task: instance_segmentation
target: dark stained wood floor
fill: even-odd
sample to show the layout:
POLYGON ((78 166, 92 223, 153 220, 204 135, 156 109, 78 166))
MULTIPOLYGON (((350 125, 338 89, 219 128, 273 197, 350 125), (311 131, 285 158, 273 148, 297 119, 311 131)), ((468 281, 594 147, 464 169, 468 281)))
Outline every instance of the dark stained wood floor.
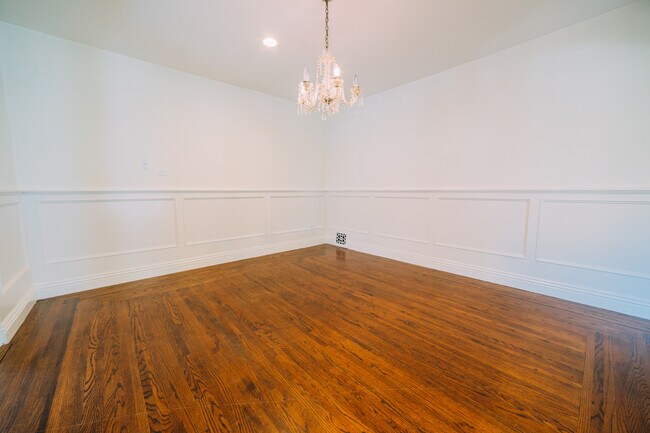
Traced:
POLYGON ((0 362, 0 432, 377 432, 609 432, 650 433, 650 322, 529 293, 329 246, 321 246, 141 281, 38 302, 0 362))

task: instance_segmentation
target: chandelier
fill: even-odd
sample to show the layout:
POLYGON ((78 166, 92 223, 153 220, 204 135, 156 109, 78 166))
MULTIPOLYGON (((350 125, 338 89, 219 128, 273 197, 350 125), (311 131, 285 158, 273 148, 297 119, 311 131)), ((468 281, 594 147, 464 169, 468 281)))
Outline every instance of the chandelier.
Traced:
POLYGON ((355 73, 353 80, 353 85, 350 92, 350 97, 346 98, 343 85, 344 81, 341 75, 341 71, 329 47, 329 4, 331 0, 325 0, 325 5, 325 48, 319 58, 317 66, 316 85, 310 82, 309 70, 305 68, 302 81, 299 85, 298 94, 298 113, 303 114, 308 114, 319 110, 323 119, 338 113, 341 104, 350 107, 359 102, 359 106, 363 104, 362 90, 358 82, 358 77, 355 73))

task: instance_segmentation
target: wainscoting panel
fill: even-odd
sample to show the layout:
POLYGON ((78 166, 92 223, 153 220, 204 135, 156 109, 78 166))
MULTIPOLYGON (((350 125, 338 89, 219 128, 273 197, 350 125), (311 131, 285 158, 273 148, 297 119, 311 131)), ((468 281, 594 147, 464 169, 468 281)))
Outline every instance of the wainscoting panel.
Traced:
POLYGON ((272 195, 270 198, 270 234, 274 235, 321 229, 324 225, 324 195, 294 196, 280 196, 272 195))
POLYGON ((327 216, 328 226, 334 228, 344 231, 350 231, 360 233, 370 233, 370 196, 334 194, 330 194, 327 198, 327 208, 328 212, 327 216))
POLYGON ((38 218, 43 248, 43 256, 46 264, 83 260, 177 247, 176 212, 173 198, 145 198, 113 199, 100 199, 52 200, 38 202, 38 218))
POLYGON ((537 261, 642 278, 650 279, 650 201, 611 201, 589 200, 542 200, 540 208, 539 238, 537 249, 537 261))
POLYGON ((416 196, 378 196, 374 198, 374 222, 373 233, 378 236, 410 242, 421 243, 426 244, 430 242, 431 228, 431 199, 428 197, 416 196))
POLYGON ((265 236, 267 220, 265 196, 241 197, 231 197, 227 196, 217 197, 196 197, 183 199, 184 231, 187 245, 194 245, 265 236))
POLYGON ((28 262, 27 253, 20 213, 20 202, 16 200, 0 201, 0 296, 10 290, 13 285, 28 269, 28 262))
POLYGON ((526 199, 463 198, 459 197, 439 197, 437 204, 436 223, 439 229, 436 233, 436 245, 446 247, 462 249, 470 251, 520 258, 525 258, 530 200, 526 199))

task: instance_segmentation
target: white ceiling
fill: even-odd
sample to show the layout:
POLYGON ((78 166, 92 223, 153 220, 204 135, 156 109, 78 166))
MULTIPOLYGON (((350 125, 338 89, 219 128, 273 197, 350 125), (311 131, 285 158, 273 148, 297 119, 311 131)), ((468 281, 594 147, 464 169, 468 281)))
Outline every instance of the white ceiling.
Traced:
MULTIPOLYGON (((324 5, 323 0, 0 0, 0 19, 9 22, 140 59, 236 85, 287 98, 294 98, 303 68, 307 65, 313 72, 316 60, 323 47, 324 5), (265 48, 260 41, 268 34, 278 39, 280 45, 273 49, 265 48)), ((330 35, 331 45, 346 78, 350 81, 352 73, 357 71, 367 95, 418 79, 560 29, 629 3, 635 0, 333 0, 330 6, 331 30, 330 35)))

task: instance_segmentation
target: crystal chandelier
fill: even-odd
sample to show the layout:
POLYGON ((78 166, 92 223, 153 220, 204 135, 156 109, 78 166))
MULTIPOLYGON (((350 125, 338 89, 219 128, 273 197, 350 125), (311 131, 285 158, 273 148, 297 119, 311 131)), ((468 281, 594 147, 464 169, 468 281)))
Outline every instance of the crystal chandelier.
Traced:
POLYGON ((350 97, 346 98, 343 86, 344 82, 341 76, 341 71, 329 47, 329 4, 330 0, 325 0, 325 5, 325 48, 319 58, 317 67, 316 86, 310 81, 309 70, 305 68, 302 81, 299 85, 298 96, 298 113, 303 114, 308 114, 319 110, 323 119, 338 113, 341 103, 349 107, 359 102, 359 106, 363 104, 362 90, 358 82, 358 77, 355 73, 353 80, 353 85, 350 92, 350 97))

